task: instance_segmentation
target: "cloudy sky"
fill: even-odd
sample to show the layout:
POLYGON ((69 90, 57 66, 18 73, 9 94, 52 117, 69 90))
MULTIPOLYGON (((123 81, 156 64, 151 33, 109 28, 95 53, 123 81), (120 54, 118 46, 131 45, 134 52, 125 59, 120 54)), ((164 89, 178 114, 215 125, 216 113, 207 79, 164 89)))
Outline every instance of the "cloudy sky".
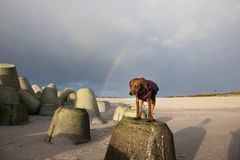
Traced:
POLYGON ((45 85, 51 82, 55 82, 59 88, 70 87, 74 88, 89 87, 93 89, 98 96, 128 96, 128 84, 130 79, 134 77, 143 77, 154 80, 160 86, 159 96, 180 95, 186 95, 195 93, 219 91, 223 92, 240 90, 240 0, 234 0, 123 0, 119 1, 107 0, 50 0, 16 0, 2 0, 0 4, 0 63, 12 63, 16 65, 19 74, 27 77, 31 83, 45 85))

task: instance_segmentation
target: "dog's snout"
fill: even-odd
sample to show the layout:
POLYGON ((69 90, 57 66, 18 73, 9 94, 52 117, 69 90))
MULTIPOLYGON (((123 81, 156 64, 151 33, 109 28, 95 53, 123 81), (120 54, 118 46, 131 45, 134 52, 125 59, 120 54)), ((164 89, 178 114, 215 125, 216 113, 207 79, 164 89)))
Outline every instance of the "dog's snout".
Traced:
POLYGON ((131 95, 132 97, 133 94, 130 90, 129 95, 131 95))

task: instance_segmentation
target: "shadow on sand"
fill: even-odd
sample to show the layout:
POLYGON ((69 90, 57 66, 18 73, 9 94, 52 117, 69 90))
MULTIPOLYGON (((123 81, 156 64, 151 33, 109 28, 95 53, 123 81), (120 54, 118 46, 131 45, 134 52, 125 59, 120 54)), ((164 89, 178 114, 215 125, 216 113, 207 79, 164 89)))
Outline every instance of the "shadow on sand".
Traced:
POLYGON ((240 129, 236 130, 237 131, 230 133, 232 134, 232 138, 229 146, 228 159, 229 160, 240 160, 240 129))
POLYGON ((167 122, 173 119, 172 117, 162 117, 155 119, 158 121, 162 121, 166 123, 167 122))
POLYGON ((176 156, 178 160, 193 160, 203 141, 205 136, 206 136, 206 129, 203 127, 205 126, 212 120, 210 119, 206 119, 201 122, 201 123, 194 127, 191 127, 185 128, 175 133, 174 132, 174 136, 175 146, 176 156))

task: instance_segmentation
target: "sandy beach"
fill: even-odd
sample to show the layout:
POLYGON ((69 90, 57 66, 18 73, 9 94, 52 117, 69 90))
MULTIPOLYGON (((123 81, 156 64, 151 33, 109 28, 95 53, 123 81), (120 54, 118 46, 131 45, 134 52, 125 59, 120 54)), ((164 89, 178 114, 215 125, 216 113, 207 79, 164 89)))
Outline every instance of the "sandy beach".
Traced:
MULTIPOLYGON (((154 111, 154 118, 159 121, 163 121, 167 123, 174 135, 176 155, 178 160, 240 160, 240 97, 196 97, 194 98, 158 98, 156 107, 154 111)), ((19 126, 0 126, 0 159, 7 160, 41 160, 45 159, 52 160, 103 160, 111 135, 111 130, 117 124, 112 120, 115 108, 119 105, 127 105, 134 106, 135 100, 134 98, 97 98, 100 100, 108 100, 111 104, 110 110, 104 113, 101 113, 103 119, 107 121, 105 124, 91 125, 91 141, 88 143, 76 145, 68 144, 50 144, 44 141, 52 117, 42 116, 30 116, 30 124, 19 126)), ((144 109, 147 109, 145 104, 144 109)))

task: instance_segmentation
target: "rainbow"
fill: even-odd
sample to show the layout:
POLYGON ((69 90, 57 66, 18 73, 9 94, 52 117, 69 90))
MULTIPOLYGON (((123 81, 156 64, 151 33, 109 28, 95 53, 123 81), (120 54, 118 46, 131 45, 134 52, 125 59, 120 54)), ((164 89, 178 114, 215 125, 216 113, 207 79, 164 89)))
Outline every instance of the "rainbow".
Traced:
POLYGON ((119 54, 115 60, 111 68, 108 73, 106 78, 103 84, 102 90, 100 95, 102 96, 104 95, 104 91, 105 91, 112 76, 114 71, 115 71, 116 67, 120 64, 121 61, 128 51, 134 44, 139 36, 135 36, 135 38, 131 39, 126 46, 126 47, 123 48, 119 53, 119 54))

